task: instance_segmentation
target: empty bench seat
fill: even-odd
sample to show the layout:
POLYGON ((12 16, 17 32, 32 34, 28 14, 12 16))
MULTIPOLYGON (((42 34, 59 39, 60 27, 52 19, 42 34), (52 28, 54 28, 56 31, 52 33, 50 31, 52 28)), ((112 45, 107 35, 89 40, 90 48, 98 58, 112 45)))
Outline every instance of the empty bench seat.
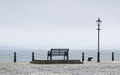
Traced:
POLYGON ((68 61, 68 55, 69 49, 50 49, 52 50, 48 51, 47 56, 47 60, 48 60, 50 56, 50 60, 52 60, 52 56, 64 56, 64 60, 66 56, 68 61))

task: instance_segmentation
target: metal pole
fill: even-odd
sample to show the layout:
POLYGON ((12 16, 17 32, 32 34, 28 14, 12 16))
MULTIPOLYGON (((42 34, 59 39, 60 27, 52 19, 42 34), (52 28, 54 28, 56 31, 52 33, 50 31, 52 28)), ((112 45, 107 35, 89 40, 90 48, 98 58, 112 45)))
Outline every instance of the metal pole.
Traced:
POLYGON ((32 52, 32 61, 34 61, 34 52, 32 52))
POLYGON ((84 52, 82 52, 82 62, 84 62, 84 52))
POLYGON ((97 62, 100 62, 100 32, 101 28, 100 30, 100 23, 102 22, 99 17, 97 21, 96 21, 98 24, 98 30, 97 28, 98 32, 98 49, 97 58, 97 62))
POLYGON ((97 62, 100 62, 100 50, 99 52, 100 48, 100 24, 98 24, 98 51, 97 58, 97 62))
POLYGON ((114 52, 112 52, 112 61, 114 61, 114 52))
POLYGON ((16 62, 16 52, 14 52, 14 62, 16 62))

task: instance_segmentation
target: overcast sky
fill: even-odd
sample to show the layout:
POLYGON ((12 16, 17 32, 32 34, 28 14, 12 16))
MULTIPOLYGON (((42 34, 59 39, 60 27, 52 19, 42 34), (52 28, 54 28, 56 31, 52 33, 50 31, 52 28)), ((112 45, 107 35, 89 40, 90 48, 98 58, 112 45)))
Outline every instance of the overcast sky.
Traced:
POLYGON ((96 21, 98 17, 100 17, 102 21, 101 28, 101 45, 101 49, 120 49, 120 0, 0 0, 0 46, 17 47, 22 48, 41 49, 60 48, 81 49, 97 49, 97 26, 96 21))

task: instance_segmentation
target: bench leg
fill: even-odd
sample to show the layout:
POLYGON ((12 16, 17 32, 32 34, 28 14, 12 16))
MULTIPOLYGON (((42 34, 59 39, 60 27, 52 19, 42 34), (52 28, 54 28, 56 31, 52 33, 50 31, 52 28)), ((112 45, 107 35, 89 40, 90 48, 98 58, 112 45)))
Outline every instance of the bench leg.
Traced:
POLYGON ((67 54, 67 61, 69 59, 67 54))
POLYGON ((50 60, 52 60, 52 56, 50 56, 50 60))
POLYGON ((64 61, 65 59, 65 54, 64 56, 64 61))
POLYGON ((47 54, 47 61, 49 57, 47 54))

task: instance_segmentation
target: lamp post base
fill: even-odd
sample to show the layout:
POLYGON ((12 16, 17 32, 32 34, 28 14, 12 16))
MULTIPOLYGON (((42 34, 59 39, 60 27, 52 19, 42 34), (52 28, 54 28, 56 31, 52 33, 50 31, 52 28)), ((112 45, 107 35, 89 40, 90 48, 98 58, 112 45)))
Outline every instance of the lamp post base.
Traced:
POLYGON ((100 62, 100 52, 98 52, 97 55, 97 62, 100 62))

